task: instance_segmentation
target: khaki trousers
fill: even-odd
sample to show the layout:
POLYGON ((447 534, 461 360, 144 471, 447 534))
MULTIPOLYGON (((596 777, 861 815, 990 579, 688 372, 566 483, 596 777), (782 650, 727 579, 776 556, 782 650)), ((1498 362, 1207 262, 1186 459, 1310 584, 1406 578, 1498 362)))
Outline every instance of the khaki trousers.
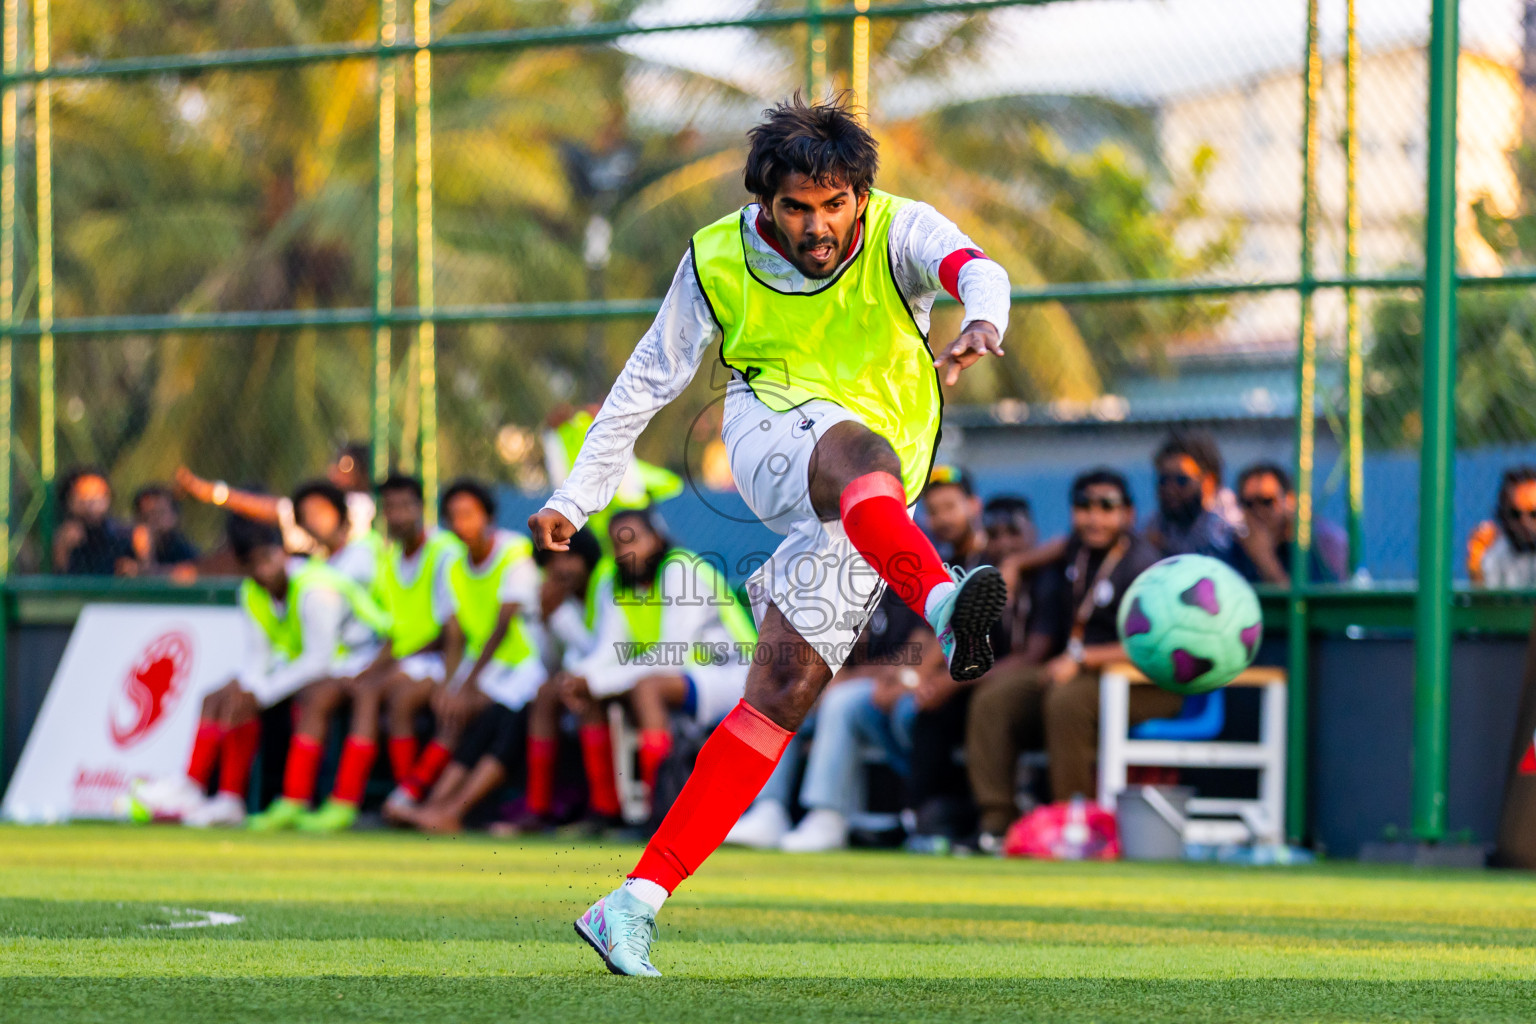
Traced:
MULTIPOLYGON (((985 833, 1002 834, 1018 815, 1015 799, 1017 761, 1021 751, 1044 749, 1048 754, 1052 799, 1060 802, 1078 793, 1092 800, 1096 794, 1095 768, 1099 742, 1099 678, 1097 672, 1084 672, 1064 684, 1052 684, 1041 667, 1002 664, 979 683, 970 706, 966 736, 967 769, 985 833)), ((1175 717, 1184 698, 1152 686, 1131 686, 1129 719, 1133 725, 1154 718, 1175 717)))

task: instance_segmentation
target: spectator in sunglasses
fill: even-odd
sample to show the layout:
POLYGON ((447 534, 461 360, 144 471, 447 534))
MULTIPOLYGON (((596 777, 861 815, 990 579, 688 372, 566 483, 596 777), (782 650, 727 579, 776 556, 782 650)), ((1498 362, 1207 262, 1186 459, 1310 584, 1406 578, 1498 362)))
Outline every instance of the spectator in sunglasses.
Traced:
MULTIPOLYGON (((1245 525, 1227 556, 1228 563, 1250 582, 1289 586, 1292 552, 1296 521, 1296 497, 1288 472, 1273 462, 1260 462, 1248 467, 1239 475, 1236 487, 1245 525)), ((1310 582, 1337 582, 1348 574, 1348 542, 1343 530, 1330 522, 1315 517, 1309 563, 1310 582)))
POLYGON ((1473 584, 1498 589, 1522 589, 1536 587, 1536 466, 1525 465, 1511 468, 1504 473, 1497 503, 1495 522, 1484 522, 1475 529, 1469 541, 1468 567, 1473 584))
POLYGON ((1166 556, 1192 553, 1224 558, 1233 546, 1235 531, 1241 521, 1234 497, 1221 486, 1222 460, 1214 438, 1205 430, 1173 430, 1154 456, 1158 509, 1145 523, 1144 536, 1166 556))
MULTIPOLYGON (((1016 803, 1018 754, 1023 750, 1044 748, 1049 756, 1050 794, 1059 802, 1079 793, 1092 799, 1098 746, 1099 673, 1106 665, 1126 659, 1115 624, 1121 598, 1134 579, 1160 557, 1156 549, 1134 532, 1135 510, 1124 476, 1103 467, 1078 476, 1071 489, 1072 531, 1062 555, 1041 570, 1035 582, 1031 616, 1023 649, 1002 658, 980 682, 970 704, 966 736, 966 766, 980 814, 978 845, 986 851, 999 848, 1004 832, 1020 811, 1016 803)), ((1130 714, 1132 722, 1177 714, 1183 702, 1179 696, 1149 686, 1132 688, 1130 714)))

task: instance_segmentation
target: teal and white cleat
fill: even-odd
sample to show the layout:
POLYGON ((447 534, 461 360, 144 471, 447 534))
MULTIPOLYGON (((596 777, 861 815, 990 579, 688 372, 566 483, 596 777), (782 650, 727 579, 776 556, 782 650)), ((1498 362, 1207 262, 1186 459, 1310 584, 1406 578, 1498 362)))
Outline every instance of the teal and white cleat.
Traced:
POLYGON ((649 960, 649 949, 657 934, 654 913, 649 906, 621 887, 595 903, 575 923, 575 931, 599 954, 613 975, 659 977, 660 973, 649 960))
POLYGON ((930 622, 939 641, 953 678, 958 681, 975 680, 993 667, 994 655, 990 641, 990 632, 998 620, 1006 600, 1006 586, 1001 574, 995 567, 984 565, 956 576, 956 588, 940 601, 930 622))

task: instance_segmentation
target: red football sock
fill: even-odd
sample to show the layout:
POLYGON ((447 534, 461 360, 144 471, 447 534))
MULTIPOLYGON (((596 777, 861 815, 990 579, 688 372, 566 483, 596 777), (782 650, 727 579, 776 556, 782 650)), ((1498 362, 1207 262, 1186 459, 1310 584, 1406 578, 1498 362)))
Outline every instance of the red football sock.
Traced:
POLYGON ((283 785, 284 798, 307 804, 313 797, 321 755, 321 746, 319 740, 298 733, 292 737, 286 761, 283 785))
POLYGON ((230 730, 224 737, 220 761, 219 792, 232 794, 244 800, 246 796, 251 768, 257 752, 260 738, 260 722, 256 718, 230 730))
POLYGON ((424 748, 415 765, 399 785, 415 800, 421 800, 432 786, 451 759, 451 750, 434 739, 424 748))
POLYGON ((589 808, 593 813, 615 818, 620 811, 613 761, 611 732, 607 724, 599 725, 583 725, 579 732, 584 764, 589 790, 589 808))
POLYGON ((905 603, 920 616, 926 617, 926 598, 935 584, 953 582, 932 543, 907 514, 903 484, 894 476, 884 472, 874 472, 855 478, 843 491, 840 501, 841 521, 849 540, 905 603))
POLYGON ((529 811, 535 814, 546 815, 552 810, 554 772, 557 753, 557 742, 554 738, 530 737, 528 743, 527 766, 528 777, 526 796, 526 804, 529 811))
POLYGON ((354 805, 361 803, 377 752, 377 744, 374 740, 356 736, 349 736, 343 746, 332 796, 336 800, 354 805))
POLYGON ((694 770, 629 877, 651 880, 671 892, 714 851, 764 787, 792 735, 742 700, 713 732, 700 751, 694 770))
POLYGON ((393 776, 397 782, 403 782, 410 773, 417 759, 417 742, 414 736, 392 736, 388 739, 387 750, 393 776))
POLYGON ((205 789, 212 777, 223 736, 223 730, 216 722, 204 721, 199 723, 187 769, 187 776, 201 788, 205 789))
POLYGON ((672 734, 667 730, 641 730, 639 737, 638 758, 641 777, 646 786, 653 791, 660 766, 671 751, 673 743, 672 734))

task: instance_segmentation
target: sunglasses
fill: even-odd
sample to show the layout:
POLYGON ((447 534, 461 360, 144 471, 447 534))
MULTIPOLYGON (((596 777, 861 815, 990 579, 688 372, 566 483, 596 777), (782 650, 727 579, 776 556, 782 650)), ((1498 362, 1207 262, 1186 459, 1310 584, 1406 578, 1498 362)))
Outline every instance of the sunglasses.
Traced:
POLYGON ((1126 507, 1126 502, 1121 499, 1104 497, 1092 498, 1083 496, 1073 498, 1072 507, 1076 510, 1082 510, 1097 509, 1101 511, 1110 512, 1126 507))
POLYGON ((1511 521, 1526 521, 1536 523, 1536 508, 1524 509, 1513 507, 1506 507, 1503 511, 1504 518, 1511 521))
POLYGON ((1279 498, 1272 496, 1260 496, 1248 497, 1246 496, 1240 499, 1240 504, 1246 509, 1252 510, 1262 508, 1274 508, 1279 502, 1279 498))
POLYGON ((1197 482, 1197 478, 1181 473, 1159 473, 1157 477, 1157 486, 1162 487, 1173 487, 1186 488, 1197 482))

